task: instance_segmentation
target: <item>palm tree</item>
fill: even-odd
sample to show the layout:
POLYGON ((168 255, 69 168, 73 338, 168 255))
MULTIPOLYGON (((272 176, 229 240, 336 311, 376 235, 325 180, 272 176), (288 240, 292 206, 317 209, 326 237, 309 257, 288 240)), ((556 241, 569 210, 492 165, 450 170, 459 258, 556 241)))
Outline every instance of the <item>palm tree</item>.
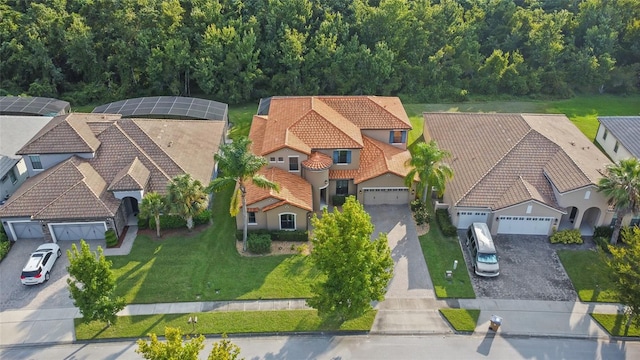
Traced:
POLYGON ((192 178, 190 174, 185 174, 174 177, 168 187, 167 201, 172 212, 180 216, 186 221, 188 230, 191 231, 194 225, 192 217, 196 216, 206 208, 207 202, 207 194, 204 187, 200 181, 192 178))
POLYGON ((602 192, 608 199, 609 204, 614 206, 616 214, 616 218, 614 224, 614 230, 610 241, 614 246, 617 242, 622 224, 623 217, 630 213, 637 214, 640 210, 640 164, 636 158, 622 159, 618 164, 608 165, 605 177, 601 178, 598 183, 598 191, 602 192))
POLYGON ((139 216, 146 218, 153 216, 155 221, 157 237, 160 238, 160 232, 161 228, 160 223, 160 215, 167 209, 165 197, 156 192, 150 192, 146 193, 142 200, 140 207, 140 212, 139 216))
POLYGON ((439 149, 436 142, 433 140, 428 143, 422 142, 416 144, 412 151, 412 158, 406 162, 406 166, 411 166, 411 169, 405 178, 405 186, 412 187, 416 174, 419 179, 419 184, 422 194, 422 202, 426 202, 430 187, 432 186, 437 190, 439 197, 444 193, 446 181, 453 177, 453 170, 446 164, 441 161, 451 155, 448 151, 439 149))
POLYGON ((233 185, 237 186, 230 203, 230 212, 231 216, 237 216, 241 207, 243 211, 243 251, 247 251, 247 232, 248 214, 246 204, 246 185, 250 181, 255 185, 261 188, 279 190, 279 185, 269 180, 262 175, 258 174, 258 171, 267 164, 266 159, 250 152, 249 147, 251 142, 248 138, 242 137, 229 144, 222 145, 219 153, 215 154, 214 159, 218 164, 222 175, 213 180, 207 187, 208 191, 217 191, 226 186, 233 185))

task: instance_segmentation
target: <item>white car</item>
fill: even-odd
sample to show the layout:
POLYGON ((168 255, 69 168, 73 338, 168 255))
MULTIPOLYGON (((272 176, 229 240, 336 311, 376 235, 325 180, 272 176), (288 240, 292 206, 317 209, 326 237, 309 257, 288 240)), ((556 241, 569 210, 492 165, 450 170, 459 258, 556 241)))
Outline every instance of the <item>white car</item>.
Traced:
POLYGON ((60 247, 54 243, 46 243, 39 246, 31 255, 21 274, 21 282, 25 285, 30 285, 39 284, 49 280, 51 270, 55 262, 61 255, 60 247))

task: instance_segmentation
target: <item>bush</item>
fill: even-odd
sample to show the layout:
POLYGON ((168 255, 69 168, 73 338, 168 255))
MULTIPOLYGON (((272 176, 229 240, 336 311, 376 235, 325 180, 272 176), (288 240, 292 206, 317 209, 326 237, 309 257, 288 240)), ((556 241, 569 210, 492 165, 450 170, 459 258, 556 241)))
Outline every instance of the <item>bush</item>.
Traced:
MULTIPOLYGON (((301 242, 305 242, 309 240, 307 231, 293 231, 277 230, 273 231, 265 229, 261 229, 255 230, 248 231, 248 236, 252 234, 259 235, 269 235, 270 239, 274 241, 282 241, 301 242)), ((243 231, 241 228, 240 230, 236 230, 236 238, 238 241, 242 241, 243 231)))
POLYGON ((332 197, 332 202, 334 206, 341 206, 345 203, 346 199, 346 196, 342 195, 335 195, 333 196, 332 197))
POLYGON ((599 226, 594 229, 594 233, 593 235, 594 239, 599 237, 608 238, 610 239, 613 233, 613 228, 609 226, 599 226))
POLYGON ((594 237, 593 240, 596 245, 602 250, 606 253, 609 254, 610 252, 609 247, 608 247, 610 243, 610 236, 608 237, 594 237))
POLYGON ((267 234, 260 234, 262 235, 254 234, 248 235, 247 244, 248 249, 251 253, 258 254, 268 254, 271 250, 271 237, 267 234))
POLYGON ((142 217, 138 216, 137 222, 138 228, 139 230, 148 229, 150 220, 147 218, 142 217))
POLYGON ((105 231, 105 238, 107 247, 112 247, 118 244, 118 240, 119 240, 114 230, 112 229, 108 229, 110 230, 105 231))
POLYGON ((583 242, 579 229, 571 229, 569 230, 563 230, 555 232, 550 238, 550 242, 553 244, 559 243, 566 244, 582 244, 583 242))
POLYGON ((10 249, 11 245, 12 244, 8 241, 4 240, 0 240, 0 260, 2 260, 8 253, 10 249))
POLYGON ((410 203, 411 210, 413 211, 415 220, 417 225, 422 225, 430 222, 430 214, 429 214, 426 206, 423 202, 417 199, 410 203))
POLYGON ((436 220, 444 236, 453 236, 457 235, 457 229, 452 223, 448 211, 445 209, 437 209, 436 212, 436 220))
MULTIPOLYGON (((179 228, 186 227, 186 221, 179 216, 175 215, 160 215, 160 226, 161 230, 170 229, 174 229, 179 228)), ((156 228, 155 218, 151 217, 149 223, 149 228, 154 229, 156 228)))
POLYGON ((8 237, 3 227, 1 225, 0 228, 0 242, 4 242, 9 241, 8 237))
POLYGON ((209 224, 211 220, 211 211, 207 209, 203 211, 195 217, 194 218, 194 225, 202 225, 209 224))
POLYGON ((410 202, 410 207, 411 211, 415 212, 417 210, 425 207, 425 205, 420 199, 416 199, 410 202))

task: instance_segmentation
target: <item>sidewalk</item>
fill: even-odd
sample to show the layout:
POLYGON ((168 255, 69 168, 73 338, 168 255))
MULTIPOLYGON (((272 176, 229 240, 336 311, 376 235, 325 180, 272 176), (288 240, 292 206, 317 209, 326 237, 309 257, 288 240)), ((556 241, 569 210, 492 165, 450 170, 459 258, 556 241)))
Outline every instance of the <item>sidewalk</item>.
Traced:
MULTIPOLYGON (((447 307, 473 309, 480 309, 481 313, 474 335, 481 336, 491 332, 488 328, 491 315, 498 315, 504 319, 498 333, 503 336, 528 336, 609 339, 608 334, 598 326, 588 314, 592 312, 614 314, 621 310, 621 305, 593 303, 481 299, 440 300, 430 299, 397 299, 388 299, 377 305, 379 312, 370 334, 384 335, 429 334, 453 334, 445 320, 440 316, 438 309, 447 307)), ((42 310, 13 310, 0 312, 0 346, 57 343, 69 343, 75 341, 73 319, 81 316, 76 308, 42 310)), ((256 311, 310 309, 304 299, 282 300, 230 301, 147 304, 128 305, 118 315, 138 315, 192 313, 214 311, 256 311)))

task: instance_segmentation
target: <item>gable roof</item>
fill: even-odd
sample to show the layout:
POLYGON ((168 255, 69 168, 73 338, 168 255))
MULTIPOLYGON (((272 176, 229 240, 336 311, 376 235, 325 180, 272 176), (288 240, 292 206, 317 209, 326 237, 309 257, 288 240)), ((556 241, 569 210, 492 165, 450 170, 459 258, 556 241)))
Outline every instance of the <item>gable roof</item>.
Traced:
POLYGON ((531 200, 535 200, 558 209, 549 179, 561 193, 596 184, 600 173, 610 161, 563 115, 436 113, 425 113, 425 140, 435 139, 440 148, 452 152, 450 164, 455 174, 446 187, 455 206, 488 207, 495 210, 531 200))
POLYGON ((276 167, 267 167, 260 170, 259 174, 264 176, 269 180, 280 185, 280 192, 270 189, 264 189, 257 186, 250 181, 247 184, 246 202, 248 208, 263 200, 271 198, 278 201, 262 209, 264 211, 286 204, 290 204, 305 210, 312 211, 312 191, 311 184, 299 176, 290 173, 276 167))
POLYGON ((307 96, 303 97, 274 97, 270 99, 268 115, 255 115, 250 133, 252 143, 252 151, 258 155, 263 156, 282 148, 288 147, 310 155, 312 149, 352 149, 364 147, 361 130, 372 129, 411 129, 410 122, 399 99, 395 97, 353 96, 307 96))
MULTIPOLYGON (((198 120, 188 120, 120 119, 119 115, 85 114, 74 119, 63 116, 54 119, 48 129, 63 139, 76 137, 61 134, 62 128, 74 132, 70 127, 78 125, 61 125, 68 121, 86 121, 80 128, 89 129, 99 145, 94 157, 86 159, 74 156, 51 168, 27 180, 0 210, 0 216, 31 216, 48 219, 77 217, 86 218, 92 216, 113 216, 121 203, 110 192, 116 190, 144 190, 165 193, 168 181, 175 176, 186 172, 205 184, 209 182, 214 169, 214 156, 223 138, 225 122, 198 120)), ((62 149, 63 144, 58 145, 61 153, 71 154, 73 149, 78 149, 77 144, 69 143, 69 150, 62 149)), ((50 139, 51 135, 44 134, 36 135, 34 143, 43 138, 50 139)))
POLYGON ((640 116, 602 116, 597 118, 601 124, 635 157, 640 158, 640 116))

